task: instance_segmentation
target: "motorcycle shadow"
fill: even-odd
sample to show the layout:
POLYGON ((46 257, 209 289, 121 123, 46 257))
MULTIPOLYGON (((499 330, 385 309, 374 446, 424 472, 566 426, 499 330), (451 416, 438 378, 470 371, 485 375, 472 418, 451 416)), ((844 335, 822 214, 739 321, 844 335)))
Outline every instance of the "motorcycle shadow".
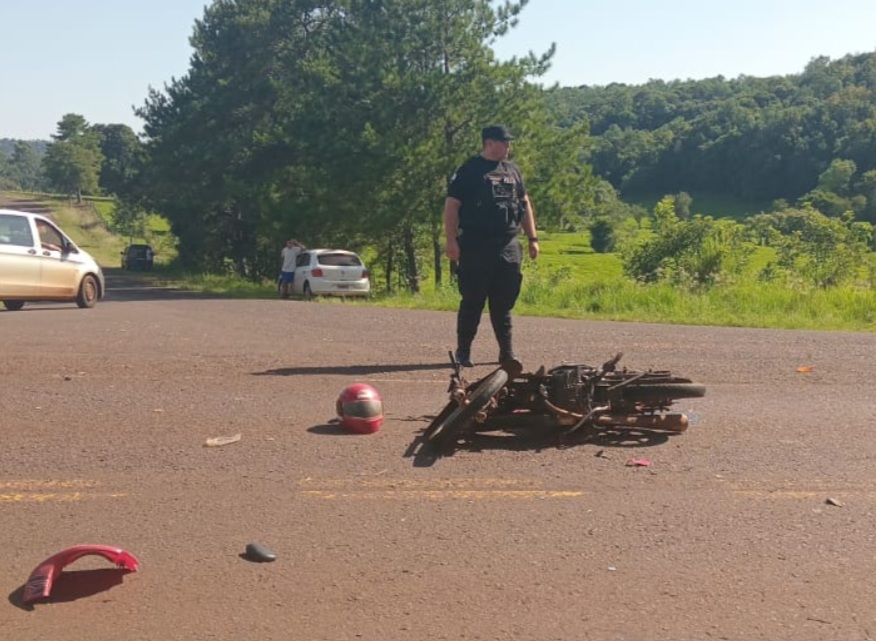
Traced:
POLYGON ((414 458, 414 467, 429 467, 442 458, 452 456, 458 452, 479 452, 501 450, 517 452, 526 451, 537 453, 548 450, 567 449, 588 445, 598 449, 611 448, 638 448, 662 445, 675 433, 631 428, 597 427, 586 427, 571 433, 566 433, 566 428, 557 426, 550 418, 526 416, 514 419, 489 420, 475 431, 460 435, 452 443, 444 442, 439 445, 429 442, 429 426, 418 433, 406 452, 405 457, 414 458))

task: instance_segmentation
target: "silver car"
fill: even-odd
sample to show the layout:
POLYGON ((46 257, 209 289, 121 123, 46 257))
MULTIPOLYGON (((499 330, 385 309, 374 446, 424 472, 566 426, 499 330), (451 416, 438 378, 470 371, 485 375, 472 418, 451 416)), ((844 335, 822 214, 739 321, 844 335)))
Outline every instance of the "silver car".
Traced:
POLYGON ((38 214, 7 209, 0 209, 0 299, 8 311, 20 310, 27 301, 43 301, 76 302, 80 308, 92 308, 105 293, 105 280, 102 270, 92 256, 78 247, 57 225, 47 218, 38 214))

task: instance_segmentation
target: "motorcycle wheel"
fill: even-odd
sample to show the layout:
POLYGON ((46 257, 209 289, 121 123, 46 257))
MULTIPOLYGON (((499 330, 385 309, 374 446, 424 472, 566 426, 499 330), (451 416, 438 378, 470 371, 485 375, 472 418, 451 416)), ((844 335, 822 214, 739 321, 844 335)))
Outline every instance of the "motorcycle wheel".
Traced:
POLYGON ((641 402, 667 400, 673 400, 685 398, 697 398, 705 396, 706 388, 702 385, 686 383, 665 383, 661 384, 630 385, 622 390, 624 400, 641 402))
POLYGON ((490 400, 508 381, 508 373, 502 369, 498 369, 481 381, 474 389, 469 396, 468 403, 458 407, 446 417, 444 421, 437 424, 428 435, 427 438, 431 444, 441 447, 446 447, 455 442, 459 435, 469 428, 478 412, 482 410, 488 404, 490 400))
POLYGON ((454 401, 449 401, 441 411, 430 423, 425 429, 423 433, 426 440, 430 440, 434 431, 441 427, 449 416, 459 407, 454 401))

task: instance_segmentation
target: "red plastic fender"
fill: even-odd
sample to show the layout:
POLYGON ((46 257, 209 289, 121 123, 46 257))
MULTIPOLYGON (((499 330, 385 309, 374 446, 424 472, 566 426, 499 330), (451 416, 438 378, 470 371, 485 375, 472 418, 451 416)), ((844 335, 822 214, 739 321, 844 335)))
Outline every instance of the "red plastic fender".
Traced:
POLYGON ((117 547, 97 544, 74 546, 59 552, 46 559, 33 570, 25 586, 22 601, 26 603, 49 596, 55 579, 65 567, 83 556, 94 555, 102 556, 120 568, 131 571, 137 571, 139 564, 138 559, 130 553, 117 547))

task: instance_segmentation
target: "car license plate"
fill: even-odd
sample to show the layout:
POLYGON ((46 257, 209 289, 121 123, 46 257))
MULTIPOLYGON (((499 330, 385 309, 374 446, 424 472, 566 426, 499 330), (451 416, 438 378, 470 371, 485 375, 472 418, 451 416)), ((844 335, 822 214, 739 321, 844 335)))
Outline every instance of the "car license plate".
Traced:
POLYGON ((339 289, 348 289, 350 286, 347 284, 338 284, 337 287, 339 289))

